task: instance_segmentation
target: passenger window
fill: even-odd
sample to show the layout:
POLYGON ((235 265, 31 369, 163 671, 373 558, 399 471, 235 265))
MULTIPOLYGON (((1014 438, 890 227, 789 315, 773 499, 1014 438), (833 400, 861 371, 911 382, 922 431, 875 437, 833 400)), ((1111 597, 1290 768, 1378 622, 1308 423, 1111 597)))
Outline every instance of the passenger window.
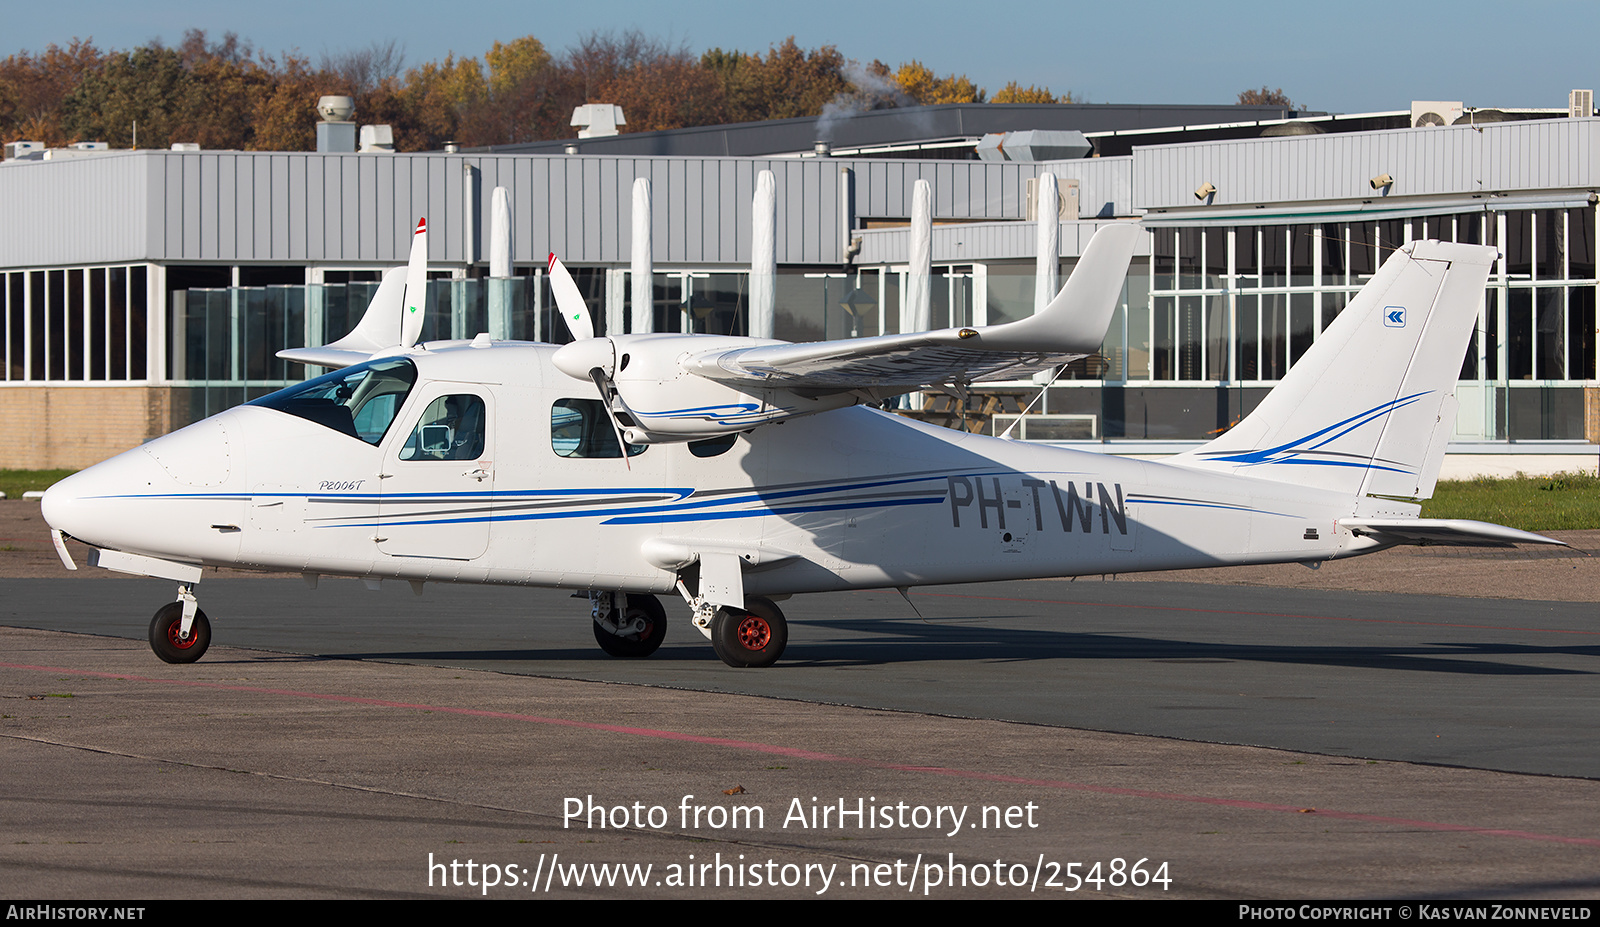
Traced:
POLYGON ((484 452, 486 435, 485 404, 479 396, 468 394, 442 396, 429 403, 398 455, 403 460, 427 460, 454 461, 478 459, 484 452))
MULTIPOLYGON (((551 416, 551 447, 558 456, 573 458, 613 458, 622 456, 615 433, 603 405, 599 400, 583 399, 560 399, 553 404, 551 416)), ((629 444, 628 457, 636 456, 644 452, 648 446, 629 444)))

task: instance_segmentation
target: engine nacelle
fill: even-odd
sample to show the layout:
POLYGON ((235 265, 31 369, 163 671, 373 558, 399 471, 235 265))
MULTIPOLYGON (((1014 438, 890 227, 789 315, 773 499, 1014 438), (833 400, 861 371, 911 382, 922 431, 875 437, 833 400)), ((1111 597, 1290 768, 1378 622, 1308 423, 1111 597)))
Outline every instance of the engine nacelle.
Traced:
POLYGON ((628 443, 665 443, 697 440, 741 432, 792 417, 813 414, 856 404, 860 398, 852 392, 837 392, 818 397, 803 396, 784 389, 741 390, 685 371, 682 359, 720 348, 784 343, 713 335, 643 334, 587 339, 561 347, 552 359, 556 367, 576 379, 591 380, 591 371, 598 368, 621 401, 610 404, 628 443))

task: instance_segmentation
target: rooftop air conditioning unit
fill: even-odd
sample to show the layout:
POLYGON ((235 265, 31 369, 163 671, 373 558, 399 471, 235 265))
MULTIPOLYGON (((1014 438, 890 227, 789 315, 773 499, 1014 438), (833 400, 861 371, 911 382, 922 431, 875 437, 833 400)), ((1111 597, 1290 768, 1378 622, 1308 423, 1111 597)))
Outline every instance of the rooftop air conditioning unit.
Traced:
POLYGON ((36 141, 17 141, 4 144, 4 160, 14 160, 28 158, 37 159, 46 149, 46 144, 36 141))
POLYGON ((1574 89, 1569 92, 1569 118, 1576 118, 1590 117, 1594 114, 1593 97, 1593 91, 1588 89, 1574 89))
MULTIPOLYGON (((1058 193, 1058 218, 1063 221, 1076 220, 1080 217, 1079 208, 1080 181, 1076 179, 1057 178, 1058 193)), ((1037 178, 1028 178, 1026 182, 1025 198, 1026 202, 1026 221, 1038 221, 1037 178)))
POLYGON ((1459 101, 1411 101, 1411 127, 1451 126, 1464 112, 1464 104, 1459 101))

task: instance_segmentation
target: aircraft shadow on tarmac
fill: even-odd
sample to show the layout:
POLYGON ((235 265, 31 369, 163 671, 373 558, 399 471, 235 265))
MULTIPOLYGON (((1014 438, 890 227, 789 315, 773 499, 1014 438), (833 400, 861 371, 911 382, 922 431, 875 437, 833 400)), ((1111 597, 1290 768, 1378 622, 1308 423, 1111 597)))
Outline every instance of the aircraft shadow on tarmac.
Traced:
MULTIPOLYGON (((1593 671, 1530 664, 1554 656, 1600 658, 1600 646, 1537 646, 1524 644, 1473 642, 1404 643, 1395 645, 1308 645, 1216 643, 1069 631, 1024 630, 969 623, 995 620, 990 617, 943 618, 924 623, 915 619, 831 619, 796 621, 786 658, 774 668, 867 665, 948 661, 1033 662, 1048 660, 1113 660, 1204 663, 1243 662, 1331 666, 1383 670, 1498 676, 1590 675, 1593 671)), ((493 661, 497 662, 616 663, 593 647, 538 647, 510 649, 375 651, 320 654, 329 658, 444 662, 493 661)), ((707 662, 710 654, 698 635, 676 622, 668 642, 644 663, 707 662)))

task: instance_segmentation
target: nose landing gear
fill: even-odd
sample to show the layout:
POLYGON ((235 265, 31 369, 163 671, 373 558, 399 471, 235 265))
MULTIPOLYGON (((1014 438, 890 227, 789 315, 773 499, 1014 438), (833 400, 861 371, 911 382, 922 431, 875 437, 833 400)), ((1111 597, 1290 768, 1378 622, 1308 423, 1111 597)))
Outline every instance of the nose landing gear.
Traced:
POLYGON ((162 660, 170 664, 193 663, 201 658, 209 646, 211 635, 209 621, 204 612, 195 608, 189 627, 185 633, 183 615, 185 603, 180 601, 167 604, 155 613, 149 628, 149 642, 154 653, 162 660))

